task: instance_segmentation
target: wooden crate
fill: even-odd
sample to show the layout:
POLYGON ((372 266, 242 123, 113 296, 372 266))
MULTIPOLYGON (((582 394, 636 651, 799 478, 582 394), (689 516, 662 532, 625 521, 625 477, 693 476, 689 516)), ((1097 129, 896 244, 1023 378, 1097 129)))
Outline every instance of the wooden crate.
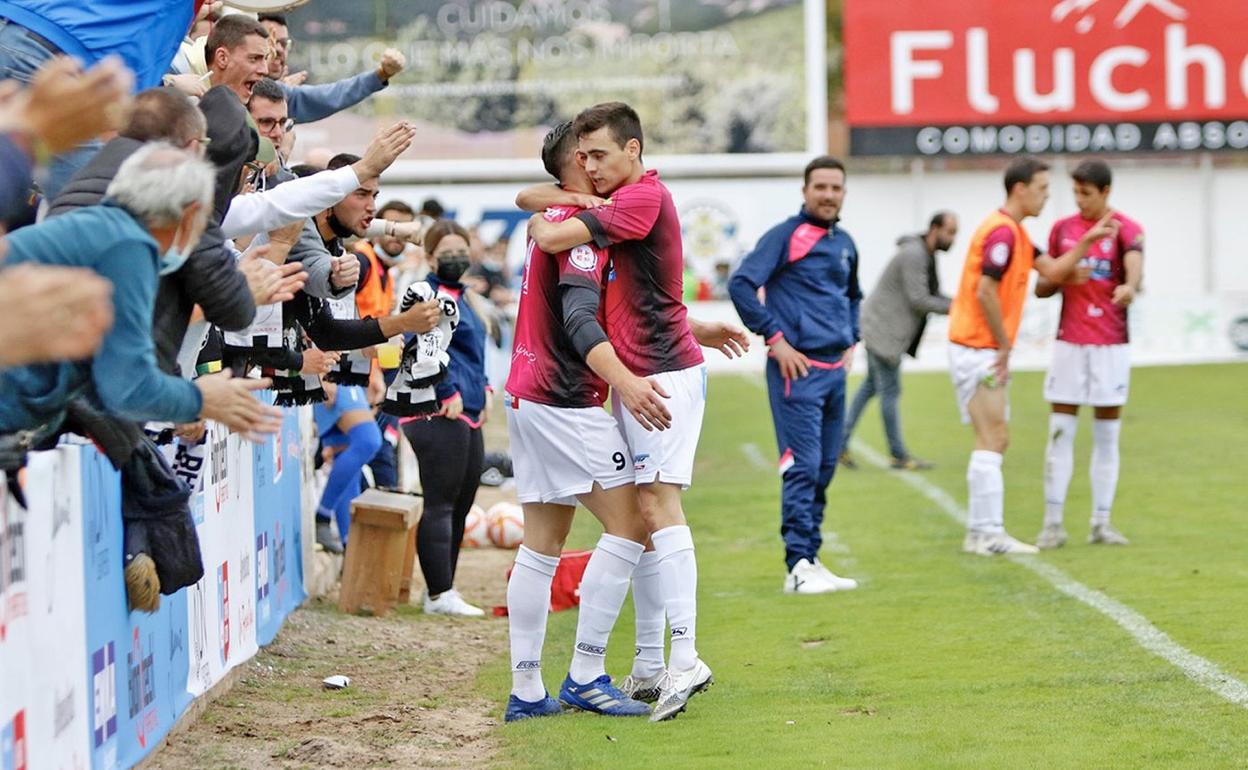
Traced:
POLYGON ((345 613, 370 612, 378 617, 388 614, 399 600, 407 601, 410 596, 411 575, 414 566, 416 527, 422 511, 421 499, 410 495, 369 489, 352 501, 352 515, 339 598, 339 610, 345 613))

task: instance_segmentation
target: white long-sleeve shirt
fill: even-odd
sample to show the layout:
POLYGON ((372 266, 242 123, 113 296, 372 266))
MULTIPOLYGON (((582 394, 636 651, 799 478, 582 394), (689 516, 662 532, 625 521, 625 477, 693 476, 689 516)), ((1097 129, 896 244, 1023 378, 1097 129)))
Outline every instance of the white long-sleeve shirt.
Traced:
POLYGON ((298 220, 308 218, 340 202, 360 186, 360 181, 351 165, 330 171, 323 171, 307 177, 291 180, 266 191, 236 196, 231 201, 221 228, 227 239, 268 232, 298 220))

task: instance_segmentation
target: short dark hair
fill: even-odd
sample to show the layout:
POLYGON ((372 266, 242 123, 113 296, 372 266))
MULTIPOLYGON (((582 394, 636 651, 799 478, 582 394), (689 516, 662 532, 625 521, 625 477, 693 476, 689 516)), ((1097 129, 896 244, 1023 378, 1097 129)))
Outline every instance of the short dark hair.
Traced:
POLYGON ((214 24, 205 44, 205 58, 210 67, 217 50, 221 48, 232 50, 242 44, 248 35, 257 35, 265 39, 269 38, 269 31, 256 20, 241 14, 232 14, 224 17, 218 22, 214 24))
POLYGON ((262 13, 258 15, 257 21, 262 22, 273 22, 282 26, 289 27, 286 15, 281 13, 262 13))
POLYGON ((1105 161, 1098 159, 1089 159, 1079 163, 1071 173, 1071 177, 1077 182, 1095 185, 1101 192, 1112 185, 1112 172, 1109 166, 1105 161))
POLYGON ((546 171, 557 180, 561 180, 563 167, 576 141, 576 135, 572 132, 573 122, 567 121, 557 125, 548 132, 544 139, 541 151, 541 159, 546 171))
POLYGON ((158 87, 142 91, 135 98, 133 111, 127 124, 119 135, 142 142, 161 140, 182 144, 201 135, 206 129, 206 121, 195 102, 174 87, 158 87))
POLYGON ((445 209, 436 198, 429 198, 421 203, 420 213, 435 219, 439 219, 443 217, 445 213, 445 209))
POLYGON ((332 157, 327 163, 326 170, 335 170, 355 164, 361 160, 360 156, 349 153, 341 153, 332 157))
POLYGON ((289 171, 297 177, 302 178, 309 177, 323 170, 311 164, 302 163, 290 167, 289 171))
POLYGON ((260 80, 254 84, 252 92, 252 97, 258 97, 269 100, 276 103, 282 103, 286 101, 286 95, 278 83, 272 79, 267 77, 260 80))
POLYGON ((385 213, 393 211, 410 216, 415 218, 416 214, 414 210, 406 202, 399 200, 392 200, 385 203, 376 211, 376 218, 382 218, 385 213))
POLYGON ((1004 185, 1008 196, 1015 186, 1020 183, 1030 185, 1037 173, 1049 171, 1050 167, 1047 163, 1033 156, 1024 156, 1013 160, 1007 168, 1004 177, 1004 185))
POLYGON ((631 106, 619 101, 598 104, 584 110, 577 116, 573 123, 572 131, 578 138, 605 127, 609 128, 612 137, 622 149, 630 139, 637 139, 640 148, 644 146, 642 127, 639 116, 631 106))
POLYGON ((824 155, 815 158, 806 165, 804 172, 804 186, 809 184, 811 175, 815 170, 824 169, 840 170, 843 174, 847 174, 844 164, 838 159, 829 155, 824 155))
POLYGON ((953 212, 946 210, 942 210, 934 213, 929 222, 928 231, 929 232, 944 226, 948 218, 954 216, 953 212))

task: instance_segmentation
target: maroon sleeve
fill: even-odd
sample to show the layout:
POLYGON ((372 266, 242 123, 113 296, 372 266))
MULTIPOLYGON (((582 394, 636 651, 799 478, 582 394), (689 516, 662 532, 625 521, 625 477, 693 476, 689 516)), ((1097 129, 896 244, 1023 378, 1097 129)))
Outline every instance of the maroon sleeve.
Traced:
POLYGON ((1053 225, 1050 233, 1048 247, 1048 252, 1049 256, 1056 258, 1060 257, 1063 253, 1061 249, 1061 235, 1065 220, 1060 220, 1053 225))
POLYGON ((559 285, 580 286, 599 289, 605 287, 607 274, 609 269, 609 261, 606 250, 597 248, 589 244, 582 244, 555 256, 559 274, 559 285))
POLYGON ((1120 224, 1118 236, 1121 254, 1125 254, 1131 251, 1137 251, 1143 254, 1144 246, 1144 231, 1138 223, 1122 215, 1115 215, 1120 224))
POLYGON ((1015 244, 1014 232, 1008 226, 1003 225, 990 232, 983 244, 981 274, 1000 280, 1009 266, 1015 244))
POLYGON ((596 208, 580 212, 576 217, 585 223, 594 238, 594 243, 600 248, 626 241, 644 239, 653 229, 660 213, 663 201, 662 192, 658 185, 640 182, 623 187, 614 193, 609 202, 596 208))

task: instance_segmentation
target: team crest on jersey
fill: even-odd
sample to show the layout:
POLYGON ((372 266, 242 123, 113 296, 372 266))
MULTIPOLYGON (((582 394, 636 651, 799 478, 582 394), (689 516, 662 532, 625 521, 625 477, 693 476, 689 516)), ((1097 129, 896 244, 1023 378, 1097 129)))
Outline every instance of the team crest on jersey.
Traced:
POLYGON ((593 249, 587 245, 583 244, 572 248, 569 259, 573 266, 583 271, 591 271, 595 269, 597 265, 597 256, 593 249))

